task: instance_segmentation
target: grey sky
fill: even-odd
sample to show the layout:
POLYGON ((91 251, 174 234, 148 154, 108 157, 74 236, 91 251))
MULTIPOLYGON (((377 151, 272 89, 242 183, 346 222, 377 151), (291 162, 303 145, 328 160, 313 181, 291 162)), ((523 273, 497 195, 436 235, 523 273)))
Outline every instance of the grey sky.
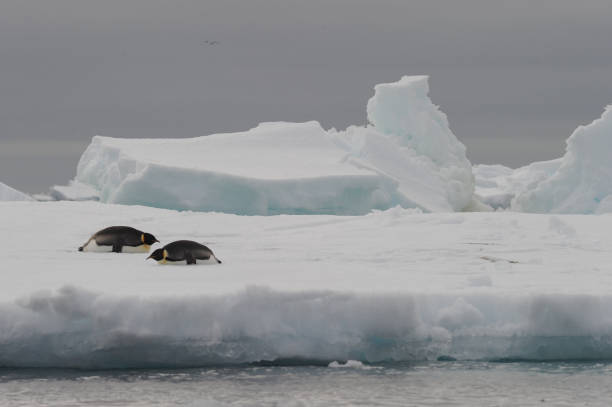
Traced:
POLYGON ((320 121, 324 127, 340 128, 365 122, 365 105, 376 83, 395 81, 405 74, 429 74, 432 100, 448 115, 452 131, 465 143, 472 163, 500 163, 515 166, 562 155, 565 140, 574 128, 599 117, 605 105, 612 103, 612 5, 609 0, 452 1, 268 0, 161 1, 157 0, 3 0, 0 4, 0 181, 29 192, 43 192, 53 183, 64 183, 74 176, 79 156, 94 134, 121 137, 190 137, 213 133, 245 130, 262 121, 320 121), (220 41, 211 46, 205 41, 220 41))

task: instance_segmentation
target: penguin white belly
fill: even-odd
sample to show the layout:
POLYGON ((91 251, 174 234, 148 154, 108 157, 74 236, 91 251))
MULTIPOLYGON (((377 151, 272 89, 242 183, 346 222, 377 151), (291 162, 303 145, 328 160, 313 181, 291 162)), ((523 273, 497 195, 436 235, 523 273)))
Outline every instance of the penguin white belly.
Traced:
MULTIPOLYGON (((174 265, 187 265, 186 260, 173 261, 165 259, 158 261, 159 264, 174 265)), ((217 264, 220 262, 213 256, 212 256, 208 259, 204 260, 200 259, 196 259, 196 265, 199 264, 217 264)))
POLYGON ((136 247, 132 246, 123 246, 122 248, 122 252, 127 253, 148 253, 151 246, 144 244, 143 245, 137 246, 136 247))
POLYGON ((182 265, 186 264, 186 261, 184 260, 176 261, 172 261, 164 259, 157 262, 162 265, 182 265))
POLYGON ((96 239, 91 239, 91 240, 87 242, 88 243, 84 245, 82 249, 83 252, 112 252, 112 246, 102 246, 97 244, 95 240, 96 239))

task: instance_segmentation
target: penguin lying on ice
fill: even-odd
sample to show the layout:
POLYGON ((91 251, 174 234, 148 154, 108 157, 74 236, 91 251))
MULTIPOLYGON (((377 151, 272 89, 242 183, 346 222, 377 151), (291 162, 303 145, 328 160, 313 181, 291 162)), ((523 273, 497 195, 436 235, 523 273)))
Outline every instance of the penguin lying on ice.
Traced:
POLYGON ((144 253, 149 252, 150 246, 156 242, 159 242, 152 234, 143 232, 134 228, 126 226, 111 226, 97 232, 82 246, 78 248, 79 251, 92 252, 114 252, 119 253, 123 252, 130 253, 144 253))
POLYGON ((216 257, 210 249, 206 246, 196 242, 187 240, 180 240, 168 244, 162 248, 155 250, 147 259, 152 258, 160 264, 169 264, 182 262, 186 262, 186 264, 218 264, 222 262, 216 257))

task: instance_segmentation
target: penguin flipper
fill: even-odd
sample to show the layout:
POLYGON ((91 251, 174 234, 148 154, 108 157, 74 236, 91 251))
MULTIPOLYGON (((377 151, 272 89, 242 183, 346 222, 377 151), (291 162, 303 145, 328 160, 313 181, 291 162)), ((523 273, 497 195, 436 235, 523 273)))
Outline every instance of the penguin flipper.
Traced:
POLYGON ((186 262, 188 265, 192 264, 196 264, 196 260, 191 253, 186 253, 185 256, 186 262))

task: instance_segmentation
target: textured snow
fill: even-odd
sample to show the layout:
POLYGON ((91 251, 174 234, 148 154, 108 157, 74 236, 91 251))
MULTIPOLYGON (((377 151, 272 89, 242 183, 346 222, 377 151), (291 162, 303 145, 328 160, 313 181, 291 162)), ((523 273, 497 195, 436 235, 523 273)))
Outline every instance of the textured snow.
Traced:
POLYGON ((222 212, 251 215, 328 213, 333 214, 363 214, 375 209, 387 209, 394 206, 417 207, 427 211, 460 211, 472 204, 474 185, 470 164, 465 155, 465 148, 450 131, 446 117, 429 99, 427 77, 403 77, 396 83, 376 85, 374 96, 368 101, 368 116, 373 126, 349 128, 345 131, 325 130, 316 122, 298 123, 264 123, 246 132, 214 135, 189 139, 121 139, 95 136, 78 164, 76 181, 89 185, 99 192, 101 202, 139 204, 164 208, 222 212))
POLYGON ((0 244, 3 248, 2 283, 0 287, 0 366, 136 367, 212 365, 296 358, 332 361, 434 360, 440 357, 463 359, 523 358, 532 360, 612 358, 612 288, 611 215, 542 215, 507 212, 426 214, 398 207, 364 216, 294 215, 244 217, 229 214, 182 212, 137 206, 110 205, 92 202, 0 202, 0 244), (75 249, 93 232, 111 224, 130 225, 152 233, 164 243, 183 238, 204 242, 225 262, 219 266, 160 266, 139 254, 80 253, 75 249))
POLYGON ((7 185, 1 182, 0 183, 0 201, 23 201, 34 200, 30 196, 7 185))

